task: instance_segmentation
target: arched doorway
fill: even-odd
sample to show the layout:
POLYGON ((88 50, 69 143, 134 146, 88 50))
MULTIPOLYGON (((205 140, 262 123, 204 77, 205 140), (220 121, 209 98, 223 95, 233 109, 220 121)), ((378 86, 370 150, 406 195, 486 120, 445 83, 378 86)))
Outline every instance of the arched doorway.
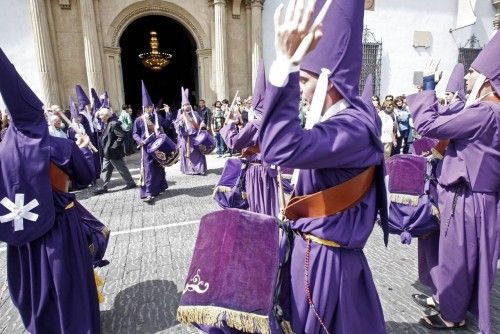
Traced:
POLYGON ((191 93, 190 97, 191 103, 195 103, 198 97, 198 80, 197 47, 196 42, 190 32, 182 25, 172 18, 160 15, 149 15, 138 18, 128 25, 121 35, 119 42, 121 50, 121 62, 125 103, 132 105, 134 111, 141 108, 141 80, 144 80, 153 101, 156 105, 161 100, 177 110, 180 103, 180 86, 189 88, 191 93), (150 52, 150 31, 157 31, 160 51, 169 53, 173 56, 168 66, 162 70, 157 72, 150 70, 144 66, 138 56, 141 53, 150 52))

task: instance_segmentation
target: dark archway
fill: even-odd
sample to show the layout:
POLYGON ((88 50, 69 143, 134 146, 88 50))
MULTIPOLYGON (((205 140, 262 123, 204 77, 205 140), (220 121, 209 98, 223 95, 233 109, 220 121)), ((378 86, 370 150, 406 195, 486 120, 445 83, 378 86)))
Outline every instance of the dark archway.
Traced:
POLYGON ((191 103, 196 101, 198 93, 198 68, 196 52, 197 47, 194 39, 190 32, 174 19, 164 16, 152 15, 139 18, 130 24, 125 30, 120 38, 121 57, 124 89, 126 103, 132 105, 134 111, 141 109, 141 80, 144 80, 153 101, 156 105, 161 100, 177 110, 180 104, 180 86, 189 87, 191 94, 191 103), (150 31, 157 31, 160 51, 172 54, 172 58, 169 65, 159 72, 152 71, 144 66, 138 56, 141 53, 150 51, 150 31))

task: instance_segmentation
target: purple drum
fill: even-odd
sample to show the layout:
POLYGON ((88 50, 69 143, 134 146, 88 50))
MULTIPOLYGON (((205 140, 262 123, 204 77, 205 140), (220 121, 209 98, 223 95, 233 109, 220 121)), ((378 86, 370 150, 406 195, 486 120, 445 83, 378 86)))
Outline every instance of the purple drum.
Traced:
POLYGON ((168 167, 176 163, 179 157, 179 153, 175 143, 165 134, 158 134, 156 138, 147 145, 147 152, 150 156, 154 157, 159 164, 164 167, 168 167))
POLYGON ((192 143, 195 148, 199 150, 202 154, 207 155, 211 153, 215 149, 216 145, 215 139, 213 137, 207 130, 201 130, 194 138, 192 143))
POLYGON ((439 141, 436 139, 434 139, 426 137, 421 137, 423 138, 418 139, 413 142, 413 153, 417 155, 428 155, 432 153, 432 149, 436 146, 439 141))
POLYGON ((431 175, 432 167, 425 157, 405 154, 399 154, 392 157, 386 162, 386 166, 389 179, 390 204, 389 209, 389 232, 400 235, 401 242, 405 244, 411 244, 411 237, 421 237, 431 233, 439 229, 439 212, 437 206, 437 199, 432 195, 433 179, 431 175))
POLYGON ((183 323, 190 324, 207 329, 207 327, 223 327, 249 333, 279 333, 278 322, 286 324, 275 316, 276 305, 279 304, 276 291, 287 291, 280 286, 280 271, 279 221, 274 217, 236 209, 228 209, 207 214, 201 220, 191 262, 177 312, 177 320, 183 323))

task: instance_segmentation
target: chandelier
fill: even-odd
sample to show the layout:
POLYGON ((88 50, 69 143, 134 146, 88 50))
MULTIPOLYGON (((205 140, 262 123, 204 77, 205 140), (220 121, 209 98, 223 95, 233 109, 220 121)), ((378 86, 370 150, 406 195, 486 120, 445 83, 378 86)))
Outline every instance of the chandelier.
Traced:
POLYGON ((154 71, 159 71, 168 65, 172 56, 171 54, 160 52, 158 50, 159 43, 156 31, 151 31, 150 33, 151 37, 150 42, 151 52, 139 54, 139 58, 141 59, 144 66, 154 71))

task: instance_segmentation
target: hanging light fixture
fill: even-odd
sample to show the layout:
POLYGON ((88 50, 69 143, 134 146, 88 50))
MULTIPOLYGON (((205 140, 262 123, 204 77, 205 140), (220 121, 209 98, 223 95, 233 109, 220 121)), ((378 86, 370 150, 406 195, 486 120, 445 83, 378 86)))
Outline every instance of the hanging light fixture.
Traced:
POLYGON ((151 38, 150 40, 151 52, 139 54, 139 58, 141 59, 144 66, 154 71, 160 71, 169 64, 172 55, 167 53, 159 52, 158 48, 159 44, 156 31, 150 31, 151 38))

